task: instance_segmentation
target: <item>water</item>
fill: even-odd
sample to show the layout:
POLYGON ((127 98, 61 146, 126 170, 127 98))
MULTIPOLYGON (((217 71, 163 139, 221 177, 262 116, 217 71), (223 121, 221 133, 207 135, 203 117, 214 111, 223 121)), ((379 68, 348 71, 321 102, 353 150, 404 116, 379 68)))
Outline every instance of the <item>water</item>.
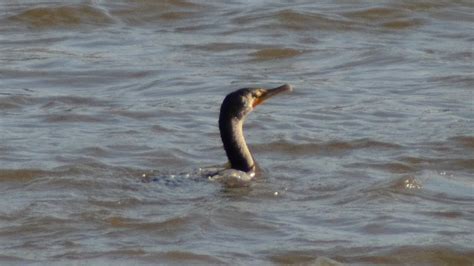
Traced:
POLYGON ((230 1, 203 2, 183 0, 153 1, 1 1, 0 6, 0 264, 9 264, 191 264, 322 264, 377 265, 385 264, 468 265, 474 264, 474 168, 473 77, 474 5, 471 1, 337 1, 230 1), (219 105, 227 93, 246 86, 276 87, 284 83, 293 84, 295 92, 269 100, 251 114, 244 128, 248 143, 264 173, 247 187, 233 188, 198 177, 200 169, 226 163, 217 128, 219 105))

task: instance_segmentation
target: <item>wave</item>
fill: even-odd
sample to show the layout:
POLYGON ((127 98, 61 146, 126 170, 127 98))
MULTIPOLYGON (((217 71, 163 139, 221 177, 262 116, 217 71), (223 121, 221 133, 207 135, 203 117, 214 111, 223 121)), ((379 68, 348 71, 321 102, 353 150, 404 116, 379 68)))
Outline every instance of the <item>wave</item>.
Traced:
POLYGON ((302 31, 320 30, 327 31, 344 31, 351 30, 355 27, 350 21, 338 19, 337 17, 327 15, 314 12, 300 11, 288 9, 272 12, 268 12, 267 10, 263 10, 255 12, 248 12, 243 15, 239 15, 232 20, 234 24, 241 26, 276 29, 280 28, 285 30, 302 31))
POLYGON ((28 95, 7 95, 9 96, 0 97, 0 110, 4 109, 8 109, 30 107, 34 105, 39 105, 41 109, 49 109, 58 107, 63 106, 71 108, 78 107, 102 107, 110 105, 111 103, 107 101, 91 97, 69 96, 60 96, 40 97, 36 97, 28 95))
POLYGON ((260 61, 276 59, 289 58, 297 56, 302 54, 304 52, 303 51, 295 49, 287 48, 263 48, 265 49, 261 49, 256 52, 252 54, 256 61, 260 61))
POLYGON ((7 20, 23 24, 30 27, 37 28, 71 27, 75 27, 85 25, 105 25, 110 24, 113 20, 107 13, 100 9, 89 5, 66 5, 68 6, 46 7, 36 7, 23 11, 18 14, 8 17, 7 20))
POLYGON ((380 149, 389 150, 402 148, 403 147, 397 144, 378 141, 370 139, 357 139, 359 140, 345 141, 332 141, 317 143, 292 143, 286 140, 281 140, 272 142, 265 144, 257 144, 251 145, 253 150, 260 152, 266 152, 273 153, 277 152, 286 154, 307 155, 324 155, 339 154, 362 149, 380 149))

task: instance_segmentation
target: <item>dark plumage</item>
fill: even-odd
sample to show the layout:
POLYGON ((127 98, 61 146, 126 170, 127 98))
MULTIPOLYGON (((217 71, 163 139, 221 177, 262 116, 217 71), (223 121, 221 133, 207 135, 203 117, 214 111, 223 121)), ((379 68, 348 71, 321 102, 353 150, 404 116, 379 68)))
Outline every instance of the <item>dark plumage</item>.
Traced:
POLYGON ((224 100, 221 106, 219 120, 219 126, 221 138, 228 158, 232 169, 234 169, 246 172, 255 172, 255 161, 246 143, 243 133, 243 124, 247 115, 258 105, 267 99, 275 95, 285 92, 292 91, 292 87, 286 84, 273 89, 251 88, 246 88, 237 90, 227 95, 224 100))

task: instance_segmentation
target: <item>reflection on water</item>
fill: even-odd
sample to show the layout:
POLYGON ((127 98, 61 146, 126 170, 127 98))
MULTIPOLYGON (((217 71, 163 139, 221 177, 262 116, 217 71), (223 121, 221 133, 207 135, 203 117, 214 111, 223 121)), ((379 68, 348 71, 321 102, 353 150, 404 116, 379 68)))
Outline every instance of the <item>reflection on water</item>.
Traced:
POLYGON ((113 263, 118 260, 132 263, 155 264, 301 264, 329 265, 352 264, 368 265, 394 264, 473 265, 474 176, 473 69, 472 28, 474 5, 469 1, 388 1, 376 4, 371 1, 314 3, 306 0, 296 3, 255 1, 224 3, 181 0, 159 1, 26 1, 0 2, 0 195, 0 260, 2 264, 113 263), (220 141, 217 120, 220 103, 228 92, 246 86, 271 87, 285 82, 296 86, 294 93, 259 106, 246 121, 245 134, 263 176, 236 188, 201 177, 209 166, 227 162, 220 141))

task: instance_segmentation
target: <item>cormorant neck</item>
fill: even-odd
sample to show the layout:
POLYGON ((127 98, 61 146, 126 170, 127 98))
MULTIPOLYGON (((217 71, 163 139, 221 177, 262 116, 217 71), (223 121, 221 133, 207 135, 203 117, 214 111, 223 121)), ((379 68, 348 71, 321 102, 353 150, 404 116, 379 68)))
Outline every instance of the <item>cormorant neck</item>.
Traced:
POLYGON ((243 124, 244 118, 240 119, 233 117, 227 117, 221 113, 219 120, 219 126, 221 138, 228 158, 232 168, 235 169, 246 172, 255 171, 255 164, 253 158, 247 145, 243 133, 243 124))

